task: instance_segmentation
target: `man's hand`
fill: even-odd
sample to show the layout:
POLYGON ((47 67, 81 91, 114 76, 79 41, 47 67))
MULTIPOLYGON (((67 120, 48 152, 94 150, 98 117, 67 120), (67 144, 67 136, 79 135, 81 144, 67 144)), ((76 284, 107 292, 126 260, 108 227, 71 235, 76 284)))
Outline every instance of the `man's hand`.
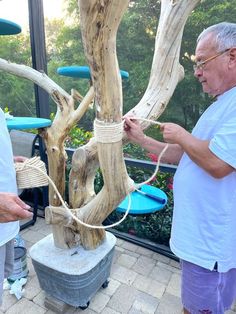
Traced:
POLYGON ((186 136, 189 134, 184 128, 176 124, 172 123, 162 123, 160 127, 160 129, 163 134, 163 138, 165 141, 166 142, 172 144, 177 144, 181 145, 182 141, 184 141, 186 136))
POLYGON ((22 156, 14 156, 14 162, 23 162, 29 158, 22 156))
MULTIPOLYGON (((144 149, 157 155, 161 154, 161 153, 166 146, 166 143, 161 142, 154 139, 150 137, 145 135, 143 131, 139 122, 136 117, 124 116, 125 123, 124 125, 124 129, 126 132, 128 139, 133 142, 140 145, 144 149)), ((162 159, 162 162, 174 164, 178 163, 183 153, 183 149, 178 145, 169 145, 169 146, 162 159)), ((172 124, 168 123, 164 123, 160 125, 162 131, 167 136, 166 141, 168 141, 168 136, 170 129, 166 126, 172 125, 177 127, 179 126, 172 124)), ((174 144, 178 144, 176 143, 173 141, 174 144)), ((169 140, 172 138, 170 136, 169 140)), ((183 128, 181 128, 186 132, 183 128)), ((173 142, 168 142, 171 143, 173 142)))
POLYGON ((31 208, 27 204, 22 201, 16 194, 10 193, 1 192, 0 195, 0 222, 2 223, 6 222, 17 221, 23 219, 30 218, 32 217, 32 213, 28 211, 31 208))
POLYGON ((139 121, 134 118, 136 117, 126 116, 125 115, 124 120, 125 120, 124 129, 126 132, 128 139, 132 142, 136 143, 140 145, 145 141, 145 135, 142 130, 140 125, 139 121))

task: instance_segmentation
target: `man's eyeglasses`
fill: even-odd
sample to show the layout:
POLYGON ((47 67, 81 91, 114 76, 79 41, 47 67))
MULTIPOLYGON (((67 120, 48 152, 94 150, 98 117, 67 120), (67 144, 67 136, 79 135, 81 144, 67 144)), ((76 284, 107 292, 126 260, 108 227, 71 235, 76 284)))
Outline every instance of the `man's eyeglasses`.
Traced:
POLYGON ((199 70, 203 70, 206 64, 211 61, 218 57, 219 56, 230 50, 230 48, 226 49, 220 52, 213 56, 206 59, 207 60, 197 62, 193 65, 193 69, 194 71, 199 70))

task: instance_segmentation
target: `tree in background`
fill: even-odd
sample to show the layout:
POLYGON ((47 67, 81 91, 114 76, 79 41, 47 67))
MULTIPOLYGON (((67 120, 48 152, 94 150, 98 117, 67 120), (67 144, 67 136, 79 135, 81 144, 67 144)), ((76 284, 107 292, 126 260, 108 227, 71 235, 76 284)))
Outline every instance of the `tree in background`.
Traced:
POLYGON ((236 0, 204 0, 192 13, 186 24, 183 37, 181 52, 181 63, 185 69, 185 79, 178 85, 165 113, 163 114, 162 119, 179 123, 190 131, 196 123, 202 113, 209 105, 213 101, 210 97, 203 93, 200 84, 193 76, 192 57, 194 55, 197 37, 201 33, 203 29, 211 25, 225 21, 235 23, 236 5, 236 0))
MULTIPOLYGON (((129 72, 130 76, 129 80, 123 82, 124 104, 124 112, 128 111, 142 96, 149 78, 154 46, 156 27, 160 10, 160 1, 148 0, 131 1, 118 30, 117 45, 117 51, 120 67, 129 72)), ((178 86, 165 112, 162 116, 162 121, 170 121, 178 123, 190 130, 211 101, 208 96, 202 93, 201 87, 193 76, 191 58, 194 54, 196 39, 199 33, 208 26, 222 21, 234 22, 236 11, 236 0, 205 0, 193 11, 185 27, 182 44, 180 61, 185 69, 185 78, 178 86)), ((82 80, 58 76, 56 71, 58 67, 70 65, 85 65, 86 63, 82 45, 77 0, 64 0, 67 19, 61 18, 45 21, 46 38, 48 61, 48 72, 50 77, 67 91, 73 88, 86 92, 89 87, 89 82, 82 80), (69 18, 69 24, 65 23, 69 18)), ((0 87, 5 92, 0 94, 0 103, 2 107, 8 106, 14 115, 35 115, 35 105, 33 84, 25 80, 23 81, 13 76, 0 73, 0 87)), ((0 37, 0 57, 18 63, 31 65, 29 36, 21 34, 15 37, 0 37)), ((93 120, 94 115, 91 111, 81 122, 85 129, 91 130, 91 125, 89 121, 93 120)), ((155 129, 150 128, 149 132, 151 136, 158 136, 155 129)), ((55 106, 51 100, 51 111, 55 111, 55 106)))
MULTIPOLYGON (((19 78, 1 71, 0 72, 0 106, 3 108, 8 107, 11 112, 15 115, 19 115, 34 116, 36 111, 35 105, 34 94, 34 87, 32 83, 27 80, 23 80, 19 78)), ((16 36, 0 36, 0 57, 5 59, 11 61, 28 65, 31 65, 31 56, 29 39, 28 35, 21 34, 16 36)))
MULTIPOLYGON (((150 74, 150 70, 154 49, 155 36, 160 10, 160 1, 148 0, 137 0, 135 1, 130 1, 129 7, 119 27, 117 38, 117 52, 120 68, 129 72, 129 80, 123 82, 124 104, 124 112, 129 111, 133 106, 142 96, 145 90, 150 74)), ((236 0, 213 0, 211 1, 205 0, 193 11, 186 24, 182 44, 180 61, 185 69, 185 78, 178 86, 166 110, 162 116, 162 121, 172 121, 180 124, 189 130, 192 129, 201 114, 207 107, 211 101, 209 97, 203 93, 200 85, 193 76, 192 64, 197 36, 203 29, 213 24, 218 23, 223 21, 234 22, 236 10, 236 0)), ((65 0, 68 16, 70 16, 72 24, 61 28, 57 27, 51 27, 52 34, 57 29, 58 35, 55 39, 53 47, 58 47, 55 54, 51 52, 48 65, 50 75, 66 89, 70 86, 77 87, 81 90, 87 90, 87 83, 82 80, 75 80, 71 78, 59 77, 56 73, 57 66, 74 65, 84 65, 85 61, 80 34, 78 19, 79 15, 77 4, 77 0, 65 0), (60 62, 58 62, 58 56, 60 56, 60 62)), ((148 132, 151 136, 155 137, 159 136, 154 128, 151 127, 148 132)), ((51 25, 48 23, 45 30, 51 25)))

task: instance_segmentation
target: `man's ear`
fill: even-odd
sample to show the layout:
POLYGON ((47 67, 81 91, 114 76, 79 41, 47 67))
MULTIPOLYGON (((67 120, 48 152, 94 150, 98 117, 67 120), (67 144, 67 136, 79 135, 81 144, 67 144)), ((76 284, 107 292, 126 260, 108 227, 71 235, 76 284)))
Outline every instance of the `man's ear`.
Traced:
POLYGON ((233 66, 236 67, 236 47, 234 47, 230 49, 229 54, 230 59, 229 60, 229 66, 233 66))

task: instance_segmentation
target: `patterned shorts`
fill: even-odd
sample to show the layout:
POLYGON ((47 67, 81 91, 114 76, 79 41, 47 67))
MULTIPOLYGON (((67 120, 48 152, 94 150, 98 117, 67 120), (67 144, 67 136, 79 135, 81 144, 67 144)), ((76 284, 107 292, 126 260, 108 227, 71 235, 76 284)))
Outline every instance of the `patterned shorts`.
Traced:
POLYGON ((181 286, 182 301, 184 308, 192 314, 224 314, 225 311, 229 309, 236 298, 236 268, 232 269, 225 273, 220 273, 215 270, 212 271, 201 267, 186 261, 181 261, 182 269, 182 288, 181 286))

